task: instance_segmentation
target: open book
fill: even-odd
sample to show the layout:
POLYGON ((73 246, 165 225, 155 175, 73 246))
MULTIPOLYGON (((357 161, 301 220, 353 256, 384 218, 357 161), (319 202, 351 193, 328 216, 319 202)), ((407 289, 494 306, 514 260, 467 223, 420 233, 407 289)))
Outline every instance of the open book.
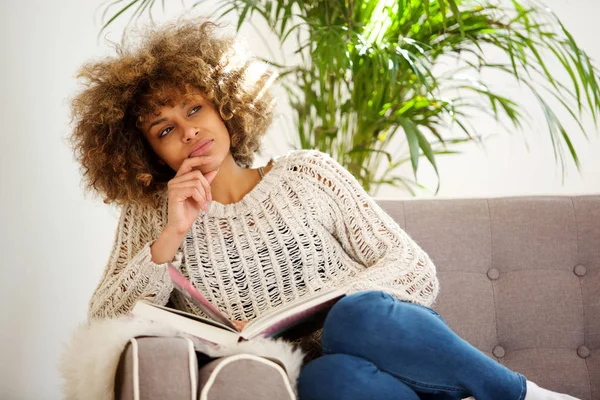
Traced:
POLYGON ((277 338, 282 337, 292 340, 306 335, 322 326, 326 315, 333 305, 346 294, 343 290, 334 288, 325 289, 274 309, 249 322, 240 333, 233 323, 206 299, 170 262, 168 267, 175 289, 179 291, 207 315, 210 319, 175 309, 139 300, 134 306, 131 313, 138 316, 168 324, 179 330, 195 336, 209 342, 222 345, 227 345, 257 337, 277 338))

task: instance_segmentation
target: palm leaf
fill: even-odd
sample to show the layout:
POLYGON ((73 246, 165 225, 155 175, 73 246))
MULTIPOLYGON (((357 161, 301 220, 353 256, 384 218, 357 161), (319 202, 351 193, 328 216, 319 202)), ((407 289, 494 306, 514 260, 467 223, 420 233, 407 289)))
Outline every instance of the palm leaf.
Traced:
MULTIPOLYGON (((600 112, 600 91, 597 69, 557 16, 536 0, 516 0, 499 4, 492 0, 474 2, 463 0, 337 0, 322 2, 310 0, 218 0, 219 19, 231 13, 237 14, 237 30, 257 17, 262 19, 282 45, 291 41, 300 60, 297 64, 268 60, 280 73, 280 83, 286 91, 295 115, 299 145, 303 148, 314 148, 331 153, 356 176, 366 189, 384 184, 403 188, 411 193, 421 188, 416 179, 421 157, 434 167, 438 179, 437 192, 440 186, 439 172, 435 156, 457 154, 450 146, 461 145, 452 138, 455 130, 464 136, 461 140, 481 143, 481 137, 469 121, 478 114, 488 115, 510 132, 514 130, 525 133, 524 124, 529 122, 529 113, 513 95, 501 94, 492 83, 483 79, 485 70, 500 72, 533 94, 546 118, 546 127, 556 160, 565 172, 566 152, 579 170, 580 162, 572 137, 575 133, 566 130, 563 114, 576 122, 583 135, 587 136, 580 119, 588 112, 597 125, 600 112), (389 177, 399 163, 410 162, 415 180, 399 176, 389 177), (504 59, 491 61, 488 56, 490 48, 500 51, 504 59), (439 67, 449 57, 457 60, 456 68, 439 67), (556 79, 562 69, 569 78, 565 81, 556 79), (381 165, 389 166, 381 173, 376 173, 381 165), (467 81, 461 77, 464 73, 471 76, 467 81), (426 132, 434 138, 428 141, 426 132), (446 94, 458 92, 460 96, 446 94)), ((102 16, 111 15, 100 32, 132 10, 132 18, 139 18, 144 12, 150 15, 156 0, 112 0, 102 16), (107 10, 119 6, 112 16, 107 10)), ((199 0, 192 7, 207 1, 199 0)))

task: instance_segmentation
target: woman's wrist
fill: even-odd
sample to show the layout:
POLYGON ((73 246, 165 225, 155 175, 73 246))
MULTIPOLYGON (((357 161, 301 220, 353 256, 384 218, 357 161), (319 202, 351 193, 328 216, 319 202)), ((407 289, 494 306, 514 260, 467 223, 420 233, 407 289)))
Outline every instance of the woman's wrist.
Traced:
POLYGON ((161 264, 172 261, 185 237, 185 234, 180 234, 171 229, 167 225, 164 229, 157 240, 152 245, 150 249, 151 253, 152 261, 157 264, 161 264))

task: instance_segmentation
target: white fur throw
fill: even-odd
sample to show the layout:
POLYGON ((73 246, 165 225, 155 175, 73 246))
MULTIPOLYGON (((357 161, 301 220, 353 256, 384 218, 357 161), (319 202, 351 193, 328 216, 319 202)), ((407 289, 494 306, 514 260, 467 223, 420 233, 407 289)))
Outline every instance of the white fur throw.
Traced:
POLYGON ((120 357, 130 339, 140 336, 186 337, 192 339, 196 350, 215 358, 243 353, 277 359, 284 365, 292 387, 296 392, 296 384, 305 354, 299 349, 294 350, 293 345, 284 341, 258 338, 229 347, 212 345, 178 331, 171 327, 144 319, 126 315, 110 319, 96 320, 88 324, 82 324, 75 331, 60 359, 59 369, 64 381, 63 392, 67 400, 114 400, 115 377, 120 357))

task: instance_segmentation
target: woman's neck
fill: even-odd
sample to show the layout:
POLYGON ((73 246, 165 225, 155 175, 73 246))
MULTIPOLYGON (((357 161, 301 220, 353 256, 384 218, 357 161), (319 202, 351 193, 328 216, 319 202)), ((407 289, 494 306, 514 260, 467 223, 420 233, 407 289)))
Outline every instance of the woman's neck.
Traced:
POLYGON ((223 161, 216 176, 211 184, 211 192, 213 200, 223 204, 235 203, 241 200, 247 193, 251 191, 260 180, 260 176, 257 170, 248 168, 243 168, 236 164, 230 152, 223 161))

